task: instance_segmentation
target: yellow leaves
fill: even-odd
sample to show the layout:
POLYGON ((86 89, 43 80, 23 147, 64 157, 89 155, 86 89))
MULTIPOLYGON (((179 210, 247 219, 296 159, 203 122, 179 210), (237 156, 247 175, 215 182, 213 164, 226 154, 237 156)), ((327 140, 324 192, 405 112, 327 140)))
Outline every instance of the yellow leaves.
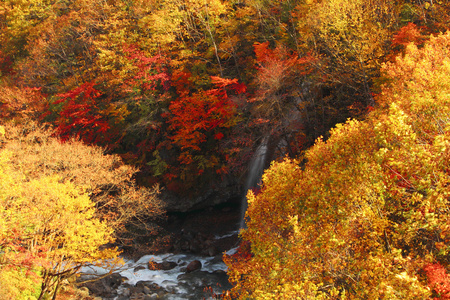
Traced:
POLYGON ((381 121, 375 124, 375 130, 378 132, 377 137, 377 141, 383 148, 387 147, 389 148, 399 143, 405 143, 412 144, 416 139, 416 134, 413 130, 411 125, 411 120, 410 116, 405 113, 395 102, 389 107, 389 115, 386 117, 380 117, 381 121))
MULTIPOLYGON (((353 89, 359 89, 364 95, 366 103, 371 105, 370 82, 379 75, 379 68, 387 52, 386 45, 391 38, 392 29, 397 25, 396 3, 391 1, 341 0, 325 0, 308 6, 307 8, 299 7, 300 13, 297 26, 300 38, 299 44, 303 43, 308 52, 314 49, 320 56, 319 63, 315 64, 322 80, 333 86, 338 85, 343 85, 353 89)), ((361 110, 354 105, 354 112, 361 110)), ((354 98, 354 95, 347 95, 346 97, 354 98)))
POLYGON ((2 196, 2 205, 10 197, 15 198, 14 204, 15 210, 13 215, 8 216, 7 221, 23 220, 16 224, 33 230, 33 243, 46 247, 51 251, 47 253, 48 257, 52 257, 52 251, 58 252, 70 253, 72 258, 76 257, 86 259, 98 259, 98 247, 111 240, 112 231, 103 224, 93 218, 95 210, 94 205, 84 192, 70 183, 61 183, 59 178, 55 176, 44 177, 18 183, 18 190, 6 188, 5 192, 2 196), (90 251, 84 248, 82 241, 88 244, 90 251))
POLYGON ((448 56, 450 55, 450 43, 449 33, 431 38, 429 42, 421 49, 412 44, 407 47, 404 57, 398 57, 395 64, 386 64, 383 69, 393 80, 392 84, 385 87, 383 92, 383 96, 379 99, 381 103, 386 105, 394 100, 398 102, 399 107, 409 113, 418 114, 414 121, 414 126, 421 134, 425 139, 427 134, 442 130, 448 122, 448 118, 450 115, 450 99, 448 96, 450 92, 450 84, 448 78, 450 73, 448 56))
MULTIPOLYGON (((24 168, 24 164, 19 163, 24 156, 20 155, 10 139, 18 138, 14 133, 13 128, 8 127, 8 139, 0 152, 0 235, 2 255, 5 260, 2 265, 18 264, 30 269, 35 269, 52 279, 43 279, 41 294, 48 292, 50 282, 60 281, 60 277, 69 277, 78 271, 79 266, 102 259, 114 259, 120 253, 115 249, 100 249, 106 244, 114 240, 112 228, 98 218, 98 212, 87 191, 88 186, 77 186, 73 183, 51 172, 46 174, 48 165, 40 165, 41 172, 37 174, 24 168)), ((32 152, 38 151, 25 142, 26 138, 22 137, 19 149, 32 152)), ((50 141, 41 136, 40 143, 42 145, 50 141)), ((35 159, 31 159, 27 163, 36 163, 35 159)))
MULTIPOLYGON (((69 276, 73 275, 81 265, 104 259, 112 259, 112 263, 119 263, 114 258, 120 253, 115 249, 106 249, 102 246, 113 241, 118 234, 126 230, 124 225, 135 221, 135 226, 143 226, 137 220, 161 213, 161 207, 155 197, 157 190, 137 189, 130 180, 135 170, 122 164, 118 156, 105 156, 101 148, 88 146, 76 141, 69 141, 63 144, 48 132, 30 123, 29 127, 23 128, 5 126, 5 133, 0 152, 0 240, 13 247, 20 246, 26 254, 32 265, 41 270, 45 269, 69 276), (107 190, 114 190, 114 197, 107 190), (34 261, 37 256, 40 260, 34 261)), ((6 260, 15 259, 21 254, 11 251, 6 260)))
POLYGON ((37 275, 27 271, 26 269, 18 268, 10 268, 4 267, 0 269, 0 287, 2 299, 27 300, 36 300, 39 293, 40 284, 36 280, 37 275))
POLYGON ((153 33, 152 40, 162 46, 167 46, 179 40, 183 40, 187 38, 197 39, 198 35, 196 31, 209 30, 218 22, 220 15, 226 13, 226 5, 218 0, 190 0, 186 1, 176 0, 165 0, 159 7, 141 20, 140 26, 144 26, 153 33))
POLYGON ((343 0, 328 0, 316 5, 315 12, 311 16, 313 27, 317 31, 320 38, 325 42, 328 47, 334 51, 333 55, 342 56, 350 55, 358 60, 365 62, 377 56, 381 51, 382 43, 388 39, 388 33, 387 29, 391 26, 393 16, 392 11, 393 4, 385 1, 363 1, 359 0, 355 1, 343 0), (383 17, 383 26, 380 22, 383 17), (341 54, 336 51, 343 51, 341 54))
POLYGON ((110 257, 105 257, 105 253, 99 252, 99 247, 112 240, 112 231, 106 224, 94 218, 95 209, 94 204, 86 193, 69 183, 61 183, 58 177, 53 176, 36 179, 23 184, 21 196, 23 200, 22 205, 18 207, 20 216, 27 220, 27 226, 32 226, 34 234, 33 240, 35 244, 47 247, 47 257, 55 259, 55 256, 70 258, 75 263, 90 262, 98 259, 115 257, 117 253, 109 252, 110 257))
MULTIPOLYGON (((450 237, 450 218, 448 212, 448 196, 450 192, 450 143, 449 84, 444 81, 449 63, 439 55, 450 50, 450 33, 433 39, 422 50, 410 45, 410 52, 389 67, 397 76, 380 97, 386 105, 372 112, 365 121, 351 120, 334 128, 326 141, 320 139, 305 153, 306 163, 302 168, 289 159, 273 164, 263 177, 263 187, 258 195, 249 192, 248 227, 241 236, 251 242, 253 256, 246 266, 250 269, 245 288, 278 297, 297 295, 292 286, 278 295, 287 278, 298 285, 309 284, 331 291, 334 287, 351 299, 427 299, 431 293, 419 272, 425 262, 435 260, 448 253, 450 237), (263 270, 280 265, 289 270, 283 273, 276 269, 278 279, 263 270), (283 279, 280 274, 291 274, 283 279), (425 70, 415 70, 419 66, 425 70)), ((333 290, 328 295, 342 295, 333 290)), ((315 291, 311 299, 321 294, 315 291)))

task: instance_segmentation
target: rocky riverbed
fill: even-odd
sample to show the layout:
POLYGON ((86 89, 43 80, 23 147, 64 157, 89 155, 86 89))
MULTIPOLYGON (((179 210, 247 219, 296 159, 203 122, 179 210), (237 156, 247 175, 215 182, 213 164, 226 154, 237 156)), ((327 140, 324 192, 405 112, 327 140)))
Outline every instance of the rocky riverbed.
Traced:
MULTIPOLYGON (((165 222, 160 224, 164 231, 166 243, 163 248, 159 248, 157 253, 145 253, 146 247, 127 252, 128 256, 124 257, 125 264, 119 272, 96 281, 82 284, 82 289, 86 289, 90 296, 105 300, 116 300, 137 299, 141 300, 158 299, 213 299, 215 295, 219 295, 231 288, 226 272, 226 266, 223 262, 222 257, 224 252, 231 253, 238 243, 239 206, 231 205, 222 206, 188 213, 169 214, 165 222)), ((85 273, 96 273, 100 274, 105 271, 100 268, 84 269, 85 273)), ((90 275, 83 275, 80 280, 86 280, 90 275)))

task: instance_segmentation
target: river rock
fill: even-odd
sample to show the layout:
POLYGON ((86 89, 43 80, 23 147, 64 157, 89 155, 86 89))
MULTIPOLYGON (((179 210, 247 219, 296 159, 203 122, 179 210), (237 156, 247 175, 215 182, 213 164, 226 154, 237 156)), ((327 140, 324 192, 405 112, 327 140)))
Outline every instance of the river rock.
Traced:
POLYGON ((134 267, 134 272, 137 272, 141 270, 145 270, 146 268, 143 266, 139 266, 135 268, 134 267))
POLYGON ((186 240, 190 241, 194 238, 195 234, 191 231, 186 231, 188 230, 181 229, 181 237, 186 240))
POLYGON ((190 245, 189 241, 183 241, 182 240, 180 249, 183 251, 188 251, 190 249, 190 245))
POLYGON ((176 267, 177 265, 177 263, 176 262, 168 261, 164 261, 160 263, 154 262, 150 260, 148 264, 148 269, 151 270, 170 270, 176 267))
POLYGON ((201 245, 198 240, 195 240, 191 241, 191 242, 189 246, 189 251, 192 253, 199 253, 201 248, 200 249, 201 245))
POLYGON ((202 265, 200 261, 199 260, 195 260, 191 262, 187 265, 186 269, 186 273, 188 273, 198 270, 202 268, 202 265))
POLYGON ((112 274, 98 280, 92 282, 88 282, 80 284, 80 286, 87 287, 93 296, 98 296, 104 298, 112 298, 117 296, 117 289, 122 283, 123 279, 120 274, 112 274))
POLYGON ((181 274, 177 277, 180 286, 189 291, 190 296, 192 297, 188 299, 205 299, 205 296, 204 292, 208 289, 214 294, 219 295, 230 289, 232 286, 228 281, 228 277, 225 271, 215 272, 200 271, 202 270, 191 273, 187 273, 181 274))
MULTIPOLYGON (((140 299, 144 297, 146 295, 150 295, 155 293, 161 290, 162 288, 156 284, 150 281, 138 281, 135 286, 125 285, 124 286, 126 289, 130 299, 140 299)), ((122 293, 123 296, 126 293, 122 293)))

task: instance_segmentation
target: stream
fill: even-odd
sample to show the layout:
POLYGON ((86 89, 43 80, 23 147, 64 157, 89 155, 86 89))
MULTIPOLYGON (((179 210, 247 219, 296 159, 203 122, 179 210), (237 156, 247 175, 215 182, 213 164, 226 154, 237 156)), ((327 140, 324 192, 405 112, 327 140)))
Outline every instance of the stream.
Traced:
MULTIPOLYGON (((227 268, 222 259, 223 253, 212 256, 206 256, 189 253, 166 253, 157 255, 152 254, 143 256, 136 261, 129 259, 124 259, 124 265, 114 274, 90 284, 84 285, 95 295, 104 300, 139 300, 162 299, 168 300, 189 299, 195 300, 202 299, 215 299, 214 295, 219 295, 232 288, 226 273, 227 268)), ((83 280, 108 273, 104 268, 91 266, 83 268, 83 280)), ((238 230, 222 236, 215 236, 216 240, 224 239, 238 234, 238 230)), ((232 255, 237 248, 233 248, 225 252, 232 255)))

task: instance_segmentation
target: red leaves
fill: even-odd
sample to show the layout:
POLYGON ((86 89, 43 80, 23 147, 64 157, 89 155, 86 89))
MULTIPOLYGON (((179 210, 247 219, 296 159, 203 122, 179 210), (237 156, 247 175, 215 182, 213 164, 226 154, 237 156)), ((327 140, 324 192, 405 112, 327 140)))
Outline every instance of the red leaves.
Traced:
POLYGON ((247 240, 242 240, 238 247, 236 252, 230 256, 233 259, 237 262, 240 261, 245 261, 250 259, 254 256, 251 250, 251 242, 247 240))
POLYGON ((93 82, 88 82, 81 85, 81 86, 70 91, 69 92, 57 95, 57 96, 62 98, 54 103, 58 104, 63 102, 69 98, 74 99, 72 98, 77 98, 78 96, 83 95, 83 98, 88 99, 93 99, 98 98, 101 94, 99 91, 94 88, 95 83, 93 82))
MULTIPOLYGON (((235 118, 236 106, 228 97, 227 89, 235 91, 237 93, 245 91, 245 85, 239 84, 236 79, 225 79, 218 77, 211 77, 212 82, 218 87, 204 91, 200 90, 192 93, 188 90, 190 74, 186 72, 179 72, 174 74, 173 82, 179 97, 174 100, 170 103, 169 109, 171 113, 168 117, 169 128, 173 133, 171 137, 172 141, 184 150, 201 150, 200 145, 208 139, 208 133, 214 130, 213 136, 215 140, 221 140, 225 135, 216 129, 231 127, 236 123, 232 120, 235 118)), ((187 160, 183 159, 184 163, 187 160)))
POLYGON ((190 87, 191 83, 189 79, 191 76, 191 74, 187 72, 175 70, 173 73, 172 78, 172 84, 175 88, 178 96, 181 97, 187 96, 190 92, 189 89, 189 85, 190 87))
POLYGON ((274 50, 269 49, 269 41, 262 43, 255 43, 254 46, 254 53, 255 51, 257 61, 261 63, 265 63, 266 62, 276 60, 277 56, 274 50))
POLYGON ((405 50, 407 45, 413 43, 416 45, 422 45, 426 40, 426 36, 422 35, 421 30, 418 26, 411 22, 401 28, 393 36, 392 41, 392 53, 387 58, 387 60, 394 61, 396 56, 400 53, 405 50))
POLYGON ((275 93, 281 90, 284 86, 289 78, 294 72, 294 67, 297 63, 298 57, 289 53, 282 47, 278 47, 274 50, 268 48, 269 44, 268 42, 260 44, 255 44, 255 51, 258 64, 257 82, 263 94, 271 93, 275 93))
POLYGON ((219 132, 215 134, 214 137, 216 140, 221 140, 224 136, 224 134, 220 132, 219 132))
POLYGON ((245 84, 240 83, 239 84, 237 79, 227 79, 216 76, 211 76, 211 82, 219 88, 222 89, 228 88, 235 91, 236 94, 241 94, 246 92, 247 88, 245 84))
POLYGON ((0 50, 0 75, 5 75, 11 73, 13 70, 13 61, 11 57, 12 56, 6 55, 0 50))
MULTIPOLYGON (((225 160, 227 149, 226 138, 230 133, 230 128, 234 127, 239 121, 237 113, 237 105, 230 99, 229 94, 239 94, 246 91, 246 86, 239 83, 237 79, 226 79, 218 77, 211 77, 211 82, 215 85, 208 89, 192 89, 194 78, 191 73, 183 71, 174 71, 171 82, 176 92, 168 107, 168 112, 163 114, 168 130, 167 139, 161 143, 167 149, 176 150, 179 178, 186 178, 186 173, 190 178, 190 182, 194 182, 192 175, 201 176, 214 173, 221 175, 228 173, 225 160)), ((165 177, 165 181, 174 179, 165 177)))
POLYGON ((170 125, 169 129, 175 131, 171 139, 183 149, 188 148, 196 150, 200 150, 199 145, 206 140, 206 133, 217 127, 227 127, 226 123, 230 120, 235 110, 234 105, 230 102, 225 101, 219 96, 215 95, 211 95, 204 91, 200 91, 190 96, 182 97, 176 99, 170 104, 169 108, 171 115, 168 121, 170 125))
POLYGON ((438 263, 429 264, 424 267, 424 270, 428 279, 428 285, 440 296, 433 299, 450 299, 450 279, 448 274, 446 270, 442 265, 438 263))
POLYGON ((278 99, 287 97, 290 93, 294 93, 298 87, 298 79, 312 72, 311 63, 316 59, 309 54, 300 58, 298 53, 289 50, 281 44, 274 49, 269 48, 269 42, 264 43, 255 43, 254 47, 257 63, 256 67, 258 71, 256 75, 255 82, 258 88, 257 95, 250 101, 260 101, 272 98, 278 99))
POLYGON ((169 74, 167 73, 166 61, 164 57, 160 55, 150 57, 146 56, 144 52, 140 50, 134 45, 124 45, 123 50, 127 55, 127 57, 137 69, 132 79, 128 80, 127 84, 133 86, 140 86, 144 90, 151 91, 155 91, 160 84, 164 90, 168 90, 170 86, 169 74))
POLYGON ((91 82, 87 82, 76 88, 66 93, 57 96, 62 97, 53 104, 62 104, 62 109, 59 114, 56 121, 57 125, 57 132, 62 139, 66 140, 73 135, 77 135, 84 141, 88 143, 96 143, 103 139, 105 134, 110 128, 109 122, 107 120, 106 116, 102 115, 99 106, 98 108, 97 98, 101 97, 101 92, 94 88, 95 83, 91 82))
POLYGON ((306 56, 300 57, 299 58, 298 53, 289 50, 283 46, 278 46, 274 49, 269 49, 269 42, 262 43, 254 43, 254 49, 256 56, 257 61, 259 66, 258 69, 262 69, 273 68, 277 66, 285 71, 295 72, 299 72, 303 75, 309 74, 312 70, 309 70, 309 65, 316 60, 309 52, 306 56))

